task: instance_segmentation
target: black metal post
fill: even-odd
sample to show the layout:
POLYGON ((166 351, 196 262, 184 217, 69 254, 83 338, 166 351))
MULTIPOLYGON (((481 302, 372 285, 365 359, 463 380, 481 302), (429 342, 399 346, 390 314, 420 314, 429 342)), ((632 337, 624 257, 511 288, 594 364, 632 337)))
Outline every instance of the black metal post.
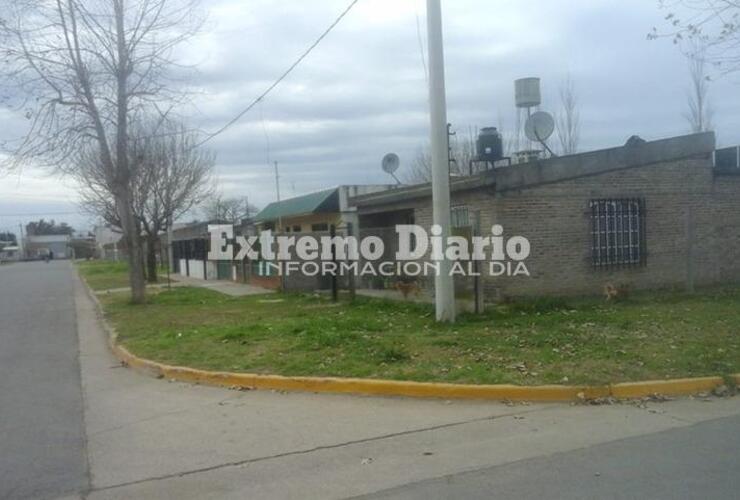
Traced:
MULTIPOLYGON (((332 274, 331 281, 332 301, 337 303, 338 299, 338 291, 337 274, 336 270, 332 274)), ((336 267, 336 245, 332 242, 332 262, 336 267)), ((336 236, 336 230, 334 225, 330 225, 330 235, 332 239, 336 236)))
MULTIPOLYGON (((348 281, 349 297, 351 302, 355 300, 356 294, 356 286, 354 273, 350 272, 348 276, 348 281)), ((350 237, 354 236, 354 227, 351 222, 347 224, 347 236, 350 237)))

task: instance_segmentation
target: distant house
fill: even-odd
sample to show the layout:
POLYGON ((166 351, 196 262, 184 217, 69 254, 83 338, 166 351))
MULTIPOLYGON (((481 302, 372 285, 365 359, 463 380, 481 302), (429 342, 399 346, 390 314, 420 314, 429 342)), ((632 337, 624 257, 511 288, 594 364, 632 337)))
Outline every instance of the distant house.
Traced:
POLYGON ((352 197, 395 189, 395 185, 346 185, 338 187, 270 203, 253 218, 258 230, 270 230, 281 233, 322 232, 354 220, 356 209, 348 204, 348 200, 352 197))
MULTIPOLYGON (((327 234, 334 229, 345 233, 349 230, 357 232, 357 209, 349 204, 350 198, 363 195, 388 191, 396 188, 396 185, 343 185, 337 187, 271 203, 255 216, 254 223, 257 231, 271 230, 277 234, 322 233, 327 234)), ((325 277, 319 276, 311 278, 304 278, 297 274, 281 279, 267 261, 255 261, 249 263, 249 272, 244 273, 245 281, 264 287, 289 290, 310 290, 327 288, 331 282, 325 277)))
MULTIPOLYGON (((208 225, 216 222, 210 221, 185 224, 172 231, 173 271, 185 276, 201 279, 218 279, 218 269, 216 263, 209 263, 207 258, 209 241, 208 225)), ((228 275, 224 275, 223 279, 228 279, 228 275)))
POLYGON ((71 235, 30 235, 25 239, 24 246, 25 258, 34 259, 49 257, 56 259, 65 259, 74 257, 74 253, 71 244, 71 235))
MULTIPOLYGON (((238 264, 230 260, 209 260, 209 254, 210 236, 208 230, 208 225, 224 224, 223 221, 210 220, 212 221, 195 222, 178 225, 172 230, 173 271, 181 275, 204 280, 238 280, 238 264)), ((236 234, 240 234, 241 227, 248 224, 244 222, 234 227, 236 234)), ((162 242, 166 247, 166 238, 162 238, 162 242)))
POLYGON ((0 248, 0 263, 4 262, 8 262, 19 261, 21 257, 20 247, 14 245, 4 246, 5 247, 0 248))
MULTIPOLYGON (((531 243, 531 252, 525 262, 531 276, 483 275, 484 299, 492 301, 521 296, 566 295, 591 295, 601 293, 606 284, 642 289, 740 282, 740 150, 734 147, 715 154, 715 138, 712 132, 650 142, 629 141, 625 146, 492 169, 473 176, 451 180, 451 218, 453 235, 469 236, 477 232, 491 237, 493 224, 503 226, 505 239, 518 234, 531 243)), ((433 221, 430 184, 424 184, 356 197, 350 201, 359 216, 360 236, 384 234, 392 239, 395 224, 415 223, 429 230, 433 221)), ((456 279, 457 296, 470 296, 473 278, 456 279)), ((432 294, 433 278, 420 279, 420 285, 432 294)))
POLYGON ((116 231, 106 225, 98 225, 93 228, 96 257, 101 259, 118 261, 125 258, 124 247, 122 240, 123 235, 120 231, 116 231))

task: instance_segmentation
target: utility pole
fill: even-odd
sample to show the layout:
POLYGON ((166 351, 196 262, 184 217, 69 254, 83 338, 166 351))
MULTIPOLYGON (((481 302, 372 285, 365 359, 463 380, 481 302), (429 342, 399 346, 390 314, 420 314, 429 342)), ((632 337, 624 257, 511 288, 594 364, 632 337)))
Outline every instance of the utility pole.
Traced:
POLYGON ((18 239, 19 253, 22 260, 25 260, 26 257, 25 252, 24 236, 23 229, 23 225, 24 224, 20 223, 19 224, 20 235, 18 239))
POLYGON ((171 289, 171 279, 170 275, 173 268, 174 261, 173 254, 173 244, 172 240, 173 234, 173 227, 172 229, 173 221, 172 216, 168 217, 167 228, 167 253, 168 257, 167 270, 167 281, 168 289, 171 289))
MULTIPOLYGON (((445 249, 450 234, 449 146, 446 109, 443 39, 442 32, 442 21, 440 0, 427 0, 427 18, 429 65, 429 92, 431 135, 432 181, 433 224, 440 227, 443 245, 445 249)), ((441 322, 455 322, 455 303, 453 278, 450 274, 452 262, 445 257, 440 262, 440 271, 435 278, 435 297, 436 319, 441 322)))
MULTIPOLYGON (((278 163, 276 160, 274 163, 275 176, 276 186, 277 199, 278 205, 280 202, 280 187, 279 176, 278 163)), ((278 226, 275 231, 278 232, 282 229, 282 223, 280 213, 278 210, 278 226)))

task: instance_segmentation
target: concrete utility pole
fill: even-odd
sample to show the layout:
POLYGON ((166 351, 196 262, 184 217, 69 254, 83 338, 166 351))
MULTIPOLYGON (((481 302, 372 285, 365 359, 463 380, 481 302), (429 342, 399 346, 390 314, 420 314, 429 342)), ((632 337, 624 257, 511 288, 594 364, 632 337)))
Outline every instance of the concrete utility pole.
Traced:
MULTIPOLYGON (((429 92, 431 131, 432 185, 433 223, 441 227, 444 249, 450 234, 450 208, 448 130, 447 126, 442 21, 440 0, 427 0, 427 19, 429 62, 429 92)), ((440 264, 440 273, 435 278, 435 301, 437 321, 455 322, 455 303, 453 278, 450 274, 452 262, 445 258, 440 264)))
MULTIPOLYGON (((278 163, 276 160, 274 163, 275 178, 276 186, 277 202, 279 205, 281 200, 280 197, 280 185, 279 176, 278 163)), ((276 232, 280 232, 282 229, 282 221, 280 213, 280 209, 278 212, 278 227, 276 228, 276 232)))
POLYGON ((19 226, 20 234, 17 242, 19 247, 19 253, 21 260, 25 260, 26 257, 25 252, 25 246, 23 228, 23 224, 19 222, 19 226))
POLYGON ((172 237, 173 237, 173 229, 172 227, 173 223, 172 216, 169 216, 167 224, 167 260, 168 258, 167 269, 168 289, 172 288, 171 287, 171 279, 170 275, 174 268, 174 257, 172 237))

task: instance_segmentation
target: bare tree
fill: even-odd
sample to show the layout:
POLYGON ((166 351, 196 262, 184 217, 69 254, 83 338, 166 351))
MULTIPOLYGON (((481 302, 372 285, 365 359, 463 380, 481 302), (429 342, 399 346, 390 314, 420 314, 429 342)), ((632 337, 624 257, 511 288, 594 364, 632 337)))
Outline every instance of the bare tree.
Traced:
POLYGON ((689 55, 688 62, 689 73, 691 86, 687 96, 687 109, 684 116, 690 127, 690 131, 694 133, 704 132, 713 129, 712 120, 714 112, 709 101, 709 92, 710 80, 707 70, 707 64, 704 55, 704 49, 701 47, 696 47, 695 51, 689 55))
POLYGON ((659 7, 666 11, 665 19, 669 26, 666 32, 655 27, 647 38, 652 39, 668 37, 676 44, 685 48, 687 41, 689 51, 696 45, 703 46, 705 62, 715 66, 724 74, 740 71, 740 2, 734 0, 659 0, 659 7))
POLYGON ((226 197, 220 194, 216 194, 200 207, 205 217, 209 220, 218 221, 226 223, 237 224, 243 219, 252 217, 257 214, 258 208, 248 202, 248 199, 243 197, 226 197))
MULTIPOLYGON (((477 131, 471 127, 464 136, 453 135, 450 140, 450 174, 458 176, 464 175, 468 175, 470 160, 474 159, 476 155, 476 141, 477 131)), ((431 182, 431 157, 428 146, 419 149, 411 165, 409 170, 404 177, 405 182, 413 184, 431 182)))
POLYGON ((511 155, 511 153, 519 150, 519 139, 520 131, 516 129, 509 129, 506 127, 506 123, 502 113, 499 111, 498 115, 497 128, 502 137, 503 143, 503 150, 504 156, 511 155))
POLYGON ((168 69, 173 65, 172 50, 196 31, 200 23, 194 17, 196 0, 20 0, 11 4, 3 11, 6 17, 0 25, 6 74, 24 98, 20 104, 30 124, 24 138, 9 149, 12 159, 11 167, 32 163, 48 165, 72 174, 78 169, 73 160, 80 150, 95 151, 114 201, 116 213, 129 250, 129 277, 132 303, 143 303, 145 292, 140 237, 134 212, 134 188, 137 164, 131 158, 129 124, 135 118, 161 108, 165 101, 177 98, 168 89, 168 69))
POLYGON ((577 153, 580 140, 580 116, 578 99, 576 87, 572 78, 569 74, 562 83, 559 89, 560 109, 556 115, 556 127, 562 154, 568 155, 577 153))
MULTIPOLYGON (((131 160, 136 163, 136 177, 132 179, 133 211, 138 230, 146 242, 146 275, 149 282, 157 282, 157 265, 156 250, 160 234, 176 220, 202 201, 211 193, 210 182, 215 158, 212 153, 196 146, 198 139, 194 133, 187 131, 183 125, 169 122, 132 127, 131 160)), ((111 196, 112 187, 108 182, 105 170, 97 153, 83 155, 78 163, 80 167, 76 170, 75 177, 80 185, 83 206, 86 211, 100 217, 113 228, 121 228, 121 221, 111 196)))

